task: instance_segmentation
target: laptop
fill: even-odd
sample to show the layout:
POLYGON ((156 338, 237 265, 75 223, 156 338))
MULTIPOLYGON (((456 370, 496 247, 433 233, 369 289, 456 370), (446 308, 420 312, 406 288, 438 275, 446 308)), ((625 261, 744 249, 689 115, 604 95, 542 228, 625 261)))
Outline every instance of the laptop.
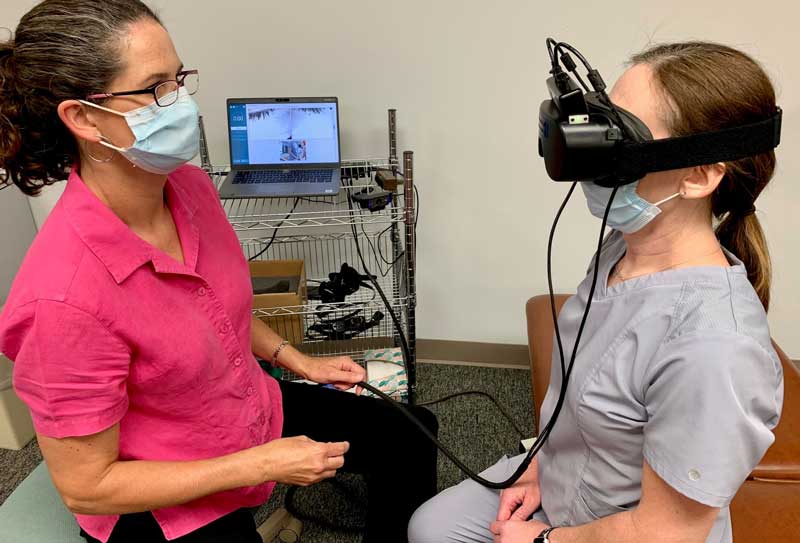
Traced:
POLYGON ((220 189, 220 197, 224 199, 262 197, 336 196, 340 188, 340 148, 338 102, 336 97, 323 98, 232 98, 227 100, 227 111, 231 170, 220 189))

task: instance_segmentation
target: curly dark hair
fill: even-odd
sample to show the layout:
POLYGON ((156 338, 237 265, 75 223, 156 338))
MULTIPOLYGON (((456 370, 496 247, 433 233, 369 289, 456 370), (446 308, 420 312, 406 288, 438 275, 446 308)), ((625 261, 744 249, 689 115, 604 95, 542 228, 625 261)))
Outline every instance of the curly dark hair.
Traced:
POLYGON ((140 0, 46 0, 37 5, 22 17, 12 38, 0 44, 0 181, 14 184, 27 195, 37 195, 42 187, 66 179, 70 168, 80 158, 77 142, 58 117, 57 108, 63 100, 83 98, 91 93, 103 91, 124 68, 120 52, 127 30, 132 23, 148 18, 160 23, 160 18, 140 0))

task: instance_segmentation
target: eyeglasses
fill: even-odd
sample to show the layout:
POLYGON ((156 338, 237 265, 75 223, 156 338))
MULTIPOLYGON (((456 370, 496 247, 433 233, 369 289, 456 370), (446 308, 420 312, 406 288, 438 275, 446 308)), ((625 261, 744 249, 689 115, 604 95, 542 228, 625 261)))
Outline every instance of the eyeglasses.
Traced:
POLYGON ((107 93, 100 93, 87 96, 87 100, 94 100, 122 96, 131 95, 152 94, 158 106, 163 107, 169 106, 176 102, 178 98, 178 92, 181 87, 185 88, 189 95, 194 95, 199 88, 199 74, 198 70, 188 70, 179 72, 174 80, 169 80, 161 82, 144 89, 128 91, 107 93))

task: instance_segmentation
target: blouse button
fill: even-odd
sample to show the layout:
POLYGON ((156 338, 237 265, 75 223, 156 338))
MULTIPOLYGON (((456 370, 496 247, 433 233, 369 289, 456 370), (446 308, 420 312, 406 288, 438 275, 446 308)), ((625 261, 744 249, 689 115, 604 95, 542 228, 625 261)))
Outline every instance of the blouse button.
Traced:
POLYGON ((246 390, 246 394, 249 396, 253 394, 255 392, 253 387, 248 387, 246 390))
POLYGON ((234 366, 239 367, 243 363, 243 359, 241 357, 237 357, 234 362, 234 366))
POLYGON ((263 414, 259 416, 257 420, 260 425, 264 425, 265 421, 265 418, 263 414))
POLYGON ((227 334, 229 330, 229 328, 227 324, 224 324, 220 327, 219 332, 222 334, 227 334))
POLYGON ((205 296, 206 292, 206 290, 204 287, 200 287, 197 291, 197 295, 201 297, 205 296))

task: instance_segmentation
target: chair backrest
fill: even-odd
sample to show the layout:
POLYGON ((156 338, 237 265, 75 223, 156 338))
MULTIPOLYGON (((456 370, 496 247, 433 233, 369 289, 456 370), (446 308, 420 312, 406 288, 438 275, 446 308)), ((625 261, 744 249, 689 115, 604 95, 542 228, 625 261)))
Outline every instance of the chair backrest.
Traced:
POLYGON ((751 478, 762 480, 800 481, 800 370, 773 340, 773 345, 781 360, 784 377, 784 402, 780 422, 774 430, 775 441, 754 471, 751 478))
MULTIPOLYGON (((538 433, 539 425, 541 404, 546 393, 549 382, 553 349, 554 328, 552 318, 550 299, 548 295, 541 295, 531 298, 527 303, 526 308, 528 331, 529 348, 531 363, 531 379, 535 410, 535 421, 538 433)), ((555 296, 556 312, 560 312, 561 308, 569 296, 560 294, 555 296)))
MULTIPOLYGON (((780 358, 784 373, 784 403, 781 419, 774 431, 775 441, 750 477, 761 480, 800 481, 800 371, 778 345, 773 342, 774 347, 780 358)), ((532 387, 536 412, 536 424, 538 428, 541 405, 548 386, 551 367, 554 330, 549 295, 541 295, 531 298, 527 303, 526 308, 531 366, 532 387)), ((557 295, 555 299, 556 303, 556 312, 560 311, 569 295, 557 295)))

